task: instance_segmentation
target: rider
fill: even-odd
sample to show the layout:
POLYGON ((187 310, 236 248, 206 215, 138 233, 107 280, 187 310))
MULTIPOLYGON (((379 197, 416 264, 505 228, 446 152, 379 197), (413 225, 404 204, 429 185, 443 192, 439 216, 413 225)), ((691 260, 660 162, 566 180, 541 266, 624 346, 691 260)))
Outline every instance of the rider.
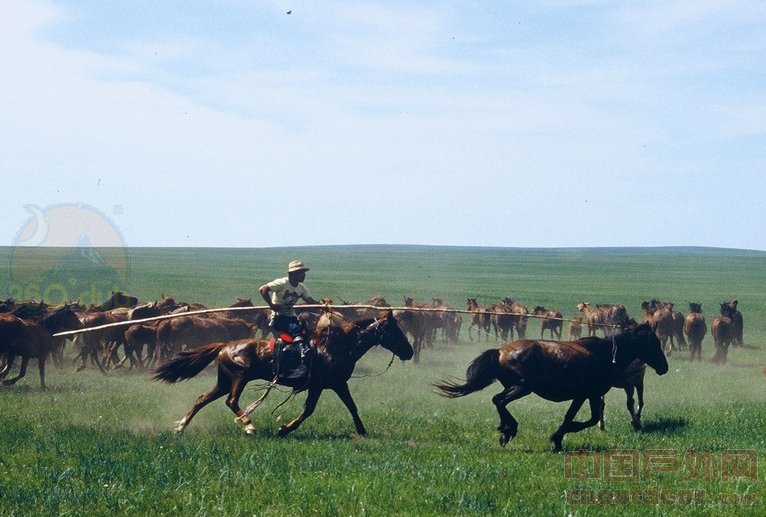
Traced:
POLYGON ((309 268, 304 265, 303 261, 293 260, 288 265, 288 276, 276 279, 260 287, 259 292, 272 311, 269 325, 277 334, 286 333, 295 338, 305 337, 308 332, 305 326, 301 325, 297 317, 293 306, 300 299, 309 304, 319 304, 320 302, 311 297, 308 290, 303 283, 309 268))

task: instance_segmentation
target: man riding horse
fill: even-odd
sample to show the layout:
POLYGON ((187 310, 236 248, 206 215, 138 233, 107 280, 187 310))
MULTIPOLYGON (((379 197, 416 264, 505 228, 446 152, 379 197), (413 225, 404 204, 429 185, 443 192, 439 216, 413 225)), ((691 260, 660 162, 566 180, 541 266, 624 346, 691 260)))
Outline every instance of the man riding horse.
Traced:
POLYGON ((288 265, 288 276, 276 279, 259 287, 260 294, 272 310, 269 325, 276 335, 278 339, 275 345, 277 353, 274 367, 276 376, 305 377, 309 374, 311 354, 311 347, 309 341, 309 331, 299 320, 293 308, 300 298, 309 304, 320 304, 309 293, 303 282, 309 269, 301 260, 293 260, 288 265), (285 371, 291 369, 295 371, 285 371))

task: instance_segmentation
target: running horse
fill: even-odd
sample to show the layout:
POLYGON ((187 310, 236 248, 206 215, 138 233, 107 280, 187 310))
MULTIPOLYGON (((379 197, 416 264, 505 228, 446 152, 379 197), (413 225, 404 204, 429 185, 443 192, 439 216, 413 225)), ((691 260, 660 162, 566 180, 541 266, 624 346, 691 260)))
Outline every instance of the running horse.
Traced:
POLYGON ((661 376, 669 369, 658 338, 647 323, 630 327, 610 338, 589 337, 574 341, 517 340, 498 349, 489 349, 476 358, 468 367, 466 374, 467 380, 462 384, 449 381, 433 383, 440 393, 449 398, 461 397, 486 388, 498 379, 505 388, 492 398, 500 417, 500 445, 504 446, 517 434, 518 424, 505 406, 512 401, 533 393, 547 400, 558 402, 572 400, 562 425, 550 437, 556 451, 561 451, 563 438, 566 433, 577 432, 597 424, 603 411, 602 397, 625 373, 637 359, 645 362, 661 376), (584 422, 574 421, 575 416, 586 400, 590 403, 591 418, 584 422))
MULTIPOLYGON (((313 413, 322 392, 326 389, 331 389, 336 393, 351 414, 358 434, 365 436, 366 432, 347 384, 359 359, 378 344, 402 360, 413 358, 413 349, 391 312, 387 311, 386 315, 379 319, 370 318, 340 326, 332 325, 322 326, 323 330, 315 334, 316 344, 316 353, 312 363, 309 381, 298 386, 285 384, 297 391, 307 390, 308 394, 302 414, 279 429, 279 436, 285 436, 299 427, 301 423, 313 413)), ((227 342, 213 343, 181 352, 155 370, 153 379, 171 383, 192 378, 217 358, 217 383, 213 388, 200 396, 186 415, 176 423, 175 431, 179 433, 183 431, 197 412, 209 403, 228 393, 226 404, 237 416, 236 420, 244 424, 246 433, 255 435, 255 428, 248 415, 266 395, 268 391, 255 403, 243 411, 239 405, 239 399, 247 383, 252 380, 259 379, 271 381, 274 377, 273 361, 275 356, 272 340, 258 339, 244 339, 227 342)))

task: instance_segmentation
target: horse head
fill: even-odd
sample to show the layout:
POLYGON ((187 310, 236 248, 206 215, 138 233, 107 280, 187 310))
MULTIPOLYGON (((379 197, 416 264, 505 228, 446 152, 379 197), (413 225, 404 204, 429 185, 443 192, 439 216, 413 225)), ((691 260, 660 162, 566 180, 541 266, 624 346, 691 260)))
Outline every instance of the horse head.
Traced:
POLYGON ((640 359, 654 369, 658 375, 663 375, 668 372, 669 367, 659 339, 648 323, 633 326, 626 329, 615 337, 617 349, 615 353, 620 354, 621 350, 628 356, 622 358, 629 363, 635 359, 640 359))
POLYGON ((83 328, 83 324, 72 309, 70 305, 66 304, 51 312, 42 318, 40 323, 48 330, 52 333, 62 331, 75 330, 83 328))
POLYGON ((690 312, 695 313, 702 313, 702 305, 701 303, 689 302, 690 312))
POLYGON ((733 318, 737 311, 735 307, 728 303, 724 303, 720 304, 721 309, 720 312, 721 316, 723 316, 729 318, 733 318))
POLYGON ((393 311, 387 311, 387 315, 381 319, 377 319, 363 330, 363 334, 373 336, 377 343, 393 353, 401 360, 409 360, 415 355, 412 347, 393 315, 393 311))

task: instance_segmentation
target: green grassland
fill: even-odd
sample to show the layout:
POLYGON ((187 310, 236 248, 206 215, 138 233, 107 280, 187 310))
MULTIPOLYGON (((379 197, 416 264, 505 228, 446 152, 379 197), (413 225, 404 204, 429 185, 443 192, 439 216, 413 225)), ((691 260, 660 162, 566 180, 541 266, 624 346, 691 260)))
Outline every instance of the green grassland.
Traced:
MULTIPOLYGON (((509 295, 528 306, 543 305, 574 317, 577 302, 623 303, 634 318, 640 319, 640 302, 653 298, 676 302, 676 308, 686 313, 689 301, 701 302, 709 325, 724 299, 738 298, 745 322, 745 347, 732 349, 726 366, 689 362, 683 352, 674 353, 665 377, 648 371, 643 433, 632 432, 622 390, 607 394, 606 433, 593 428, 565 437, 563 454, 555 454, 547 437, 561 423, 567 404, 547 402, 533 395, 508 405, 520 424, 519 435, 504 449, 498 443, 496 411, 490 400, 500 385, 458 400, 441 399, 430 386, 435 380, 463 377, 467 364, 484 349, 499 346, 493 337, 469 340, 465 323, 459 344, 438 343, 423 352, 420 364, 397 361, 386 371, 391 355, 375 349, 361 360, 350 385, 369 436, 355 437, 351 418, 332 392, 324 394, 314 415, 286 439, 277 437, 278 421, 298 415, 305 395, 289 399, 286 389, 272 394, 253 415, 258 434, 247 437, 221 399, 202 410, 182 436, 172 434, 172 425, 215 380, 211 371, 176 386, 149 381, 149 374, 117 370, 104 377, 92 368, 75 374, 73 366, 48 370, 49 391, 40 391, 35 365, 17 385, 0 389, 0 515, 548 515, 766 515, 766 415, 764 367, 766 363, 766 253, 694 248, 628 249, 515 249, 376 246, 265 249, 153 249, 99 250, 109 264, 111 254, 126 258, 126 276, 117 286, 145 301, 172 294, 177 300, 221 307, 248 296, 258 305, 257 286, 283 273, 288 260, 299 257, 311 267, 306 283, 314 296, 358 302, 380 295, 396 306, 408 295, 425 302, 436 296, 461 309, 469 296, 488 306, 509 295), (605 462, 618 456, 617 450, 637 459, 635 478, 585 472, 581 477, 567 466, 582 455, 605 462), (757 458, 757 474, 725 465, 730 457, 757 458), (633 498, 610 504, 606 497, 610 494, 633 498), (701 456, 712 462, 713 469, 694 461, 701 456)), ((7 261, 0 278, 1 297, 9 296, 13 278, 44 278, 57 251, 40 249, 19 261, 12 248, 0 248, 7 261)), ((82 267, 67 284, 68 298, 77 298, 91 282, 88 267, 82 267)), ((264 385, 255 382, 242 398, 247 404, 259 396, 264 385)), ((711 358, 714 346, 708 333, 703 344, 703 359, 711 358)), ((538 336, 539 325, 531 320, 527 335, 538 336)))

